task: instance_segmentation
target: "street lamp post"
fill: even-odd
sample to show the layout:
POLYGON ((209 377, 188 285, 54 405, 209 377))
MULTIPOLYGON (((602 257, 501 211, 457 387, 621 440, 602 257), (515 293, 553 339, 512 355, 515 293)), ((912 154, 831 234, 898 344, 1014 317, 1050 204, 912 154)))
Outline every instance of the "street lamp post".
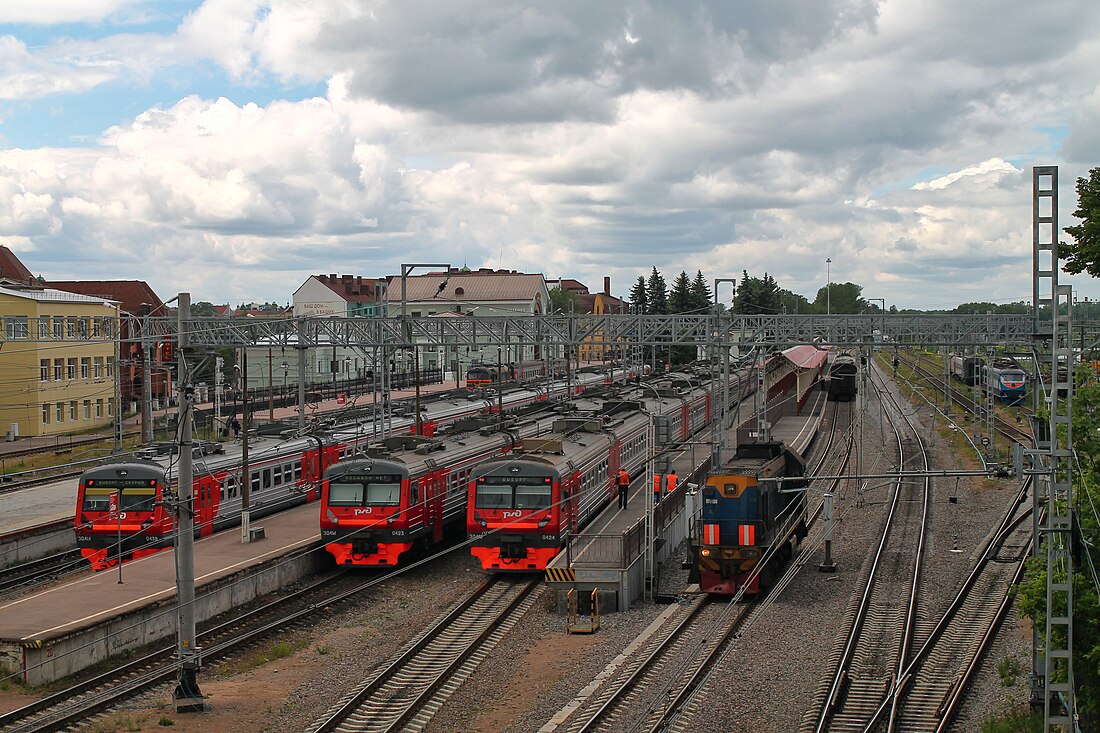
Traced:
POLYGON ((827 270, 827 315, 831 315, 831 258, 826 258, 827 270))
MULTIPOLYGON (((723 324, 720 311, 716 316, 718 321, 717 340, 722 352, 722 366, 724 379, 721 424, 718 435, 712 435, 715 454, 714 459, 715 464, 720 463, 724 454, 730 417, 730 381, 729 354, 730 344, 726 342, 727 329, 723 324)), ((714 291, 715 305, 719 305, 718 285, 723 282, 727 282, 733 285, 736 291, 736 280, 732 278, 714 278, 714 291)))
MULTIPOLYGON (((411 344, 412 338, 408 325, 406 309, 407 303, 407 276, 414 269, 418 267, 440 267, 445 268, 448 274, 440 284, 436 296, 443 291, 449 278, 450 263, 402 263, 401 268, 401 302, 402 338, 414 348, 414 367, 419 373, 419 355, 415 345, 411 344)), ((422 428, 420 410, 420 382, 418 373, 413 376, 415 395, 414 402, 416 433, 420 435, 422 428)))

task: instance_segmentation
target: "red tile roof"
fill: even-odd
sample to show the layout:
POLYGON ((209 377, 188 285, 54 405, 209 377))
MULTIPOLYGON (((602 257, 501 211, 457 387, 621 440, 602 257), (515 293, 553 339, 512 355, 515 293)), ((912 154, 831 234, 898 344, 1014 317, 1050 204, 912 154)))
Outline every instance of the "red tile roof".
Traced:
MULTIPOLYGON (((433 273, 422 275, 411 275, 406 278, 407 302, 440 301, 479 302, 508 301, 530 301, 540 292, 544 282, 541 274, 530 274, 502 271, 495 272, 484 270, 472 272, 433 273), (445 281, 446 285, 441 290, 439 285, 445 281)), ((389 302, 393 304, 401 302, 401 277, 392 277, 388 289, 389 302)))
POLYGON ((32 274, 8 247, 0 244, 0 278, 11 280, 24 284, 29 284, 34 278, 32 274))
POLYGON ((47 283, 50 287, 70 292, 110 299, 120 302, 122 311, 134 315, 142 315, 141 304, 148 304, 151 308, 151 315, 162 315, 167 312, 163 302, 146 282, 135 280, 110 280, 108 281, 55 281, 47 283))

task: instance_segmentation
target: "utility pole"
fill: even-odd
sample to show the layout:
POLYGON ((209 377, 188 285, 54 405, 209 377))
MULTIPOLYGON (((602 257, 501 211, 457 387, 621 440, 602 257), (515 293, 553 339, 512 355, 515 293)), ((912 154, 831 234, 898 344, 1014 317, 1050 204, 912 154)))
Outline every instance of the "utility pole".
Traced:
POLYGON ((274 422, 273 380, 272 373, 272 349, 270 345, 268 348, 268 391, 269 421, 274 422))
POLYGON ((115 345, 114 394, 115 409, 114 442, 114 453, 120 453, 123 449, 123 411, 121 387, 122 374, 121 353, 121 328, 122 320, 120 307, 116 307, 116 322, 115 345))
POLYGON ((178 644, 179 669, 177 686, 173 694, 177 713, 200 712, 204 709, 203 698, 197 680, 197 672, 201 665, 201 651, 196 642, 194 548, 193 468, 192 459, 192 415, 194 391, 190 374, 186 371, 185 350, 188 340, 190 293, 180 293, 178 297, 178 371, 180 435, 176 549, 178 644))
POLYGON ((221 408, 223 397, 223 390, 224 376, 223 372, 224 366, 224 360, 222 356, 217 356, 215 362, 215 373, 214 377, 215 383, 215 419, 214 423, 219 438, 222 434, 221 408))
POLYGON ((298 371, 298 431, 304 431, 305 427, 305 385, 306 363, 306 349, 303 345, 305 342, 305 319, 299 319, 297 326, 297 344, 296 348, 298 357, 297 361, 298 371))
POLYGON ((248 373, 247 348, 242 348, 242 404, 242 466, 241 485, 242 511, 241 515, 242 543, 248 543, 250 539, 250 493, 251 485, 249 455, 250 405, 248 386, 248 373))
POLYGON ((151 373, 152 375, 150 342, 149 333, 149 322, 150 308, 149 304, 142 303, 141 308, 142 321, 141 348, 143 377, 142 414, 142 445, 150 445, 153 441, 152 394, 151 373))

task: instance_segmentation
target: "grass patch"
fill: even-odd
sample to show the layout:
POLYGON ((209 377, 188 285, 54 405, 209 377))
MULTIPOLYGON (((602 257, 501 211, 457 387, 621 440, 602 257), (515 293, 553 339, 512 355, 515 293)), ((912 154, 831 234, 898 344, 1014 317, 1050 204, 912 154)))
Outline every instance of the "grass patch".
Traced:
POLYGON ((982 733, 1043 733, 1043 722, 1041 714, 1032 711, 1026 706, 1020 706, 994 718, 989 718, 984 721, 981 729, 982 733))
POLYGON ((1007 656, 997 664, 996 669, 1002 684, 1007 687, 1012 687, 1016 685, 1019 676, 1021 672, 1021 666, 1019 662, 1016 658, 1007 656))
POLYGON ((331 654, 333 650, 332 645, 328 644, 320 644, 315 648, 316 654, 324 656, 331 654))
POLYGON ((250 654, 244 658, 226 663, 218 667, 217 674, 221 677, 228 677, 255 669, 270 662, 289 657, 309 644, 307 639, 298 639, 294 640, 275 642, 250 654))
POLYGON ((158 722, 158 726, 163 727, 168 727, 173 726, 175 721, 173 719, 166 716, 162 716, 158 722))

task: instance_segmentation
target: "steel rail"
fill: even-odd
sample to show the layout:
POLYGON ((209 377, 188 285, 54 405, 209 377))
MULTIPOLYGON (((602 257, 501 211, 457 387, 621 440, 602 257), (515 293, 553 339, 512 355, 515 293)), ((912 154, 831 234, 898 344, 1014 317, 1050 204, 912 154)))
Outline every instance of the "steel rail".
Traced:
MULTIPOLYGON (((877 577, 900 505, 902 482, 900 478, 896 484, 880 538, 868 572, 867 579, 841 652, 832 678, 813 727, 814 733, 825 733, 847 690, 848 672, 854 658, 862 630, 868 618, 877 577)), ((903 439, 900 431, 894 426, 899 455, 904 463, 903 439)), ((906 625, 912 620, 907 608, 906 625)), ((927 518, 927 488, 924 517, 927 518)), ((915 593, 910 589, 910 599, 915 598, 915 593)), ((922 523, 921 534, 925 531, 925 523, 922 523)), ((908 639, 908 630, 902 635, 908 639)), ((903 647, 908 643, 903 640, 903 647)))
MULTIPOLYGON (((178 670, 176 647, 172 645, 163 648, 15 710, 0 714, 0 728, 7 733, 24 733, 61 730, 152 686, 175 678, 178 670)), ((350 577, 345 571, 294 591, 279 599, 249 611, 236 618, 202 631, 199 636, 204 645, 203 660, 219 659, 268 634, 283 631, 290 625, 323 611, 330 606, 353 597, 389 577, 390 573, 367 580, 288 613, 282 613, 279 609, 299 602, 304 598, 350 577), (233 632, 243 624, 258 620, 259 624, 241 633, 233 632), (210 644, 213 639, 230 634, 228 639, 210 644), (275 619, 263 620, 274 611, 280 613, 275 619)))
MULTIPOLYGON (((504 582, 494 578, 487 581, 423 633, 391 662, 369 679, 365 685, 341 703, 319 723, 309 729, 314 733, 330 733, 339 729, 362 707, 369 702, 372 696, 390 682, 407 666, 454 625, 462 615, 473 607, 499 583, 504 582)), ((466 647, 462 654, 468 657, 515 607, 537 587, 542 580, 536 579, 529 582, 497 615, 488 628, 466 647)))

